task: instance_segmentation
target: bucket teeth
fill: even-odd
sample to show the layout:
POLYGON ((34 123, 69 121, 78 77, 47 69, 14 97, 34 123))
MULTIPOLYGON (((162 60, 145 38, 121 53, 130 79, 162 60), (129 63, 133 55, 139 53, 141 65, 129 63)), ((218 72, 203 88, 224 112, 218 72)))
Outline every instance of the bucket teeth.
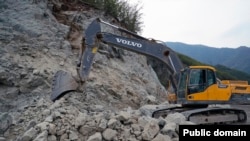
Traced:
POLYGON ((78 86, 78 84, 75 80, 74 78, 70 73, 60 70, 61 71, 57 71, 53 78, 52 83, 52 89, 51 100, 54 101, 68 92, 77 90, 78 86))

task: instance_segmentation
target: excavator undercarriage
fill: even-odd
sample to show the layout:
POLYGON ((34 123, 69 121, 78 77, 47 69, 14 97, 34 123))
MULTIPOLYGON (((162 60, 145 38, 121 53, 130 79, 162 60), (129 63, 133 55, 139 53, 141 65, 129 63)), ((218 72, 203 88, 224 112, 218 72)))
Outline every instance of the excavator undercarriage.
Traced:
POLYGON ((247 120, 247 115, 245 111, 240 109, 223 107, 215 107, 199 108, 195 108, 179 106, 175 106, 175 107, 161 109, 157 110, 152 113, 152 117, 156 118, 163 117, 163 118, 167 116, 168 114, 177 112, 183 114, 186 118, 187 121, 190 121, 196 124, 203 124, 201 125, 208 124, 242 124, 246 122, 247 120))
POLYGON ((246 104, 250 104, 250 87, 247 83, 240 81, 238 83, 230 81, 222 81, 218 83, 216 80, 215 69, 209 66, 191 66, 184 69, 182 64, 176 53, 163 43, 160 43, 155 40, 150 40, 145 38, 125 29, 112 25, 99 19, 95 19, 88 27, 85 32, 85 37, 83 42, 83 46, 80 50, 78 63, 77 66, 77 76, 73 76, 69 73, 61 70, 56 73, 53 80, 51 100, 55 101, 68 92, 79 90, 86 81, 88 77, 94 57, 98 50, 100 42, 148 56, 152 57, 162 62, 167 66, 169 77, 174 96, 170 96, 169 102, 180 104, 182 106, 176 106, 169 108, 157 109, 152 113, 152 117, 157 118, 166 116, 170 113, 178 112, 183 114, 189 122, 191 121, 197 124, 222 124, 243 123, 247 121, 247 115, 245 111, 237 108, 209 107, 204 107, 204 105, 215 104, 230 104, 230 102, 237 102, 241 103, 242 101, 246 104), (101 31, 101 27, 100 24, 106 24, 129 36, 128 37, 115 35, 101 31))

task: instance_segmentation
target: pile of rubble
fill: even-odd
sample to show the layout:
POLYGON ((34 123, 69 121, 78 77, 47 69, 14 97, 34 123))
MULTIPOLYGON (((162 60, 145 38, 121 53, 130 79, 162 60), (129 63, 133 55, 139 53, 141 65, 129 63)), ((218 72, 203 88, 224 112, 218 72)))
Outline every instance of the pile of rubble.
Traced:
POLYGON ((18 138, 21 140, 33 140, 40 141, 44 140, 55 141, 71 140, 94 141, 116 141, 120 140, 133 141, 138 141, 142 140, 149 141, 167 141, 178 140, 178 124, 193 124, 187 121, 186 121, 184 116, 178 113, 171 114, 165 118, 161 118, 157 119, 151 117, 143 114, 144 107, 138 110, 133 110, 129 108, 115 112, 110 110, 105 110, 105 108, 100 105, 92 105, 85 109, 79 109, 70 103, 77 100, 62 98, 51 105, 49 109, 45 109, 41 114, 41 119, 45 119, 37 124, 33 119, 27 125, 25 133, 18 138))

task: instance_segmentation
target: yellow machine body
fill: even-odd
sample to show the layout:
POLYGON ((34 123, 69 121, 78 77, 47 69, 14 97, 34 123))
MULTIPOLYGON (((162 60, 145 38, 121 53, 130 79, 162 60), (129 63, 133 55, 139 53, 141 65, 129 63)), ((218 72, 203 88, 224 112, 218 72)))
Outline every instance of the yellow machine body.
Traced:
POLYGON ((180 80, 178 85, 177 94, 173 93, 172 93, 168 95, 168 99, 170 103, 191 104, 198 104, 196 103, 205 104, 217 104, 222 103, 235 104, 250 103, 250 86, 247 81, 224 80, 222 81, 218 80, 216 76, 216 69, 210 66, 190 66, 181 71, 180 80))

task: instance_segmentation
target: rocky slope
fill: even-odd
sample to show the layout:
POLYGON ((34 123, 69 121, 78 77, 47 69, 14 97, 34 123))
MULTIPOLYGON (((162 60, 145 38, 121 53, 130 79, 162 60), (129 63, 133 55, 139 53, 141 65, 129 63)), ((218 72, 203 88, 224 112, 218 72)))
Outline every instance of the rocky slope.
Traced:
MULTIPOLYGON (((153 107, 160 106, 169 106, 165 101, 167 93, 157 78, 156 74, 148 63, 146 57, 127 51, 122 51, 112 47, 107 46, 103 46, 97 54, 88 80, 83 87, 84 92, 70 92, 60 99, 54 102, 50 101, 51 87, 51 81, 56 71, 61 70, 65 70, 76 74, 76 66, 79 46, 81 46, 81 40, 83 36, 83 32, 91 21, 98 17, 108 21, 113 22, 112 18, 105 16, 103 12, 82 3, 69 3, 57 0, 25 0, 21 1, 11 0, 0 0, 0 115, 0 141, 7 141, 11 140, 24 141, 28 141, 32 140, 39 141, 110 141, 117 140, 136 141, 143 140, 164 141, 178 140, 178 125, 183 123, 188 124, 193 124, 186 121, 184 117, 178 113, 172 114, 165 118, 154 119, 147 115, 153 107)), ((106 30, 114 32, 111 28, 106 30)))

